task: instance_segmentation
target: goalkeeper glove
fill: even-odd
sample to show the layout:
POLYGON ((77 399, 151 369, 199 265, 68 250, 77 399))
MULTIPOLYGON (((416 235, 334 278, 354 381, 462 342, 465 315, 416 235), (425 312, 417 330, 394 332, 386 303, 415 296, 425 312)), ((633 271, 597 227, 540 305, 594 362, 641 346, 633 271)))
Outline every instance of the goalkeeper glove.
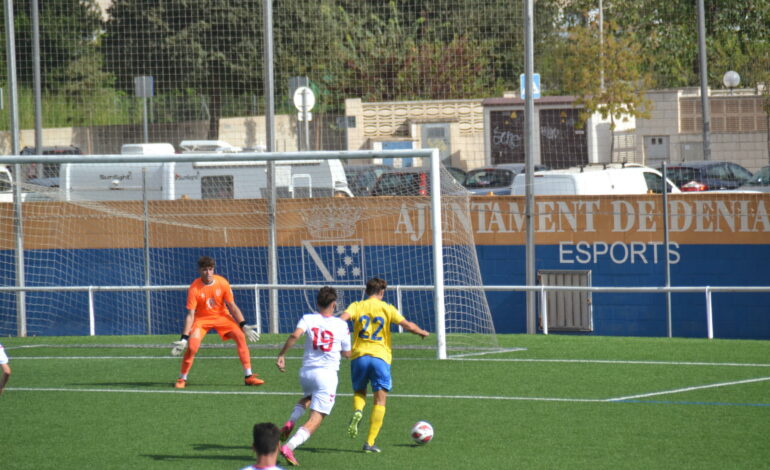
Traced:
POLYGON ((257 342, 260 338, 260 334, 257 330, 256 325, 246 325, 245 323, 241 326, 247 338, 251 342, 257 342))
POLYGON ((171 352, 171 356, 179 356, 184 352, 187 347, 188 342, 187 339, 188 335, 182 335, 182 338, 178 341, 173 342, 173 346, 171 352))

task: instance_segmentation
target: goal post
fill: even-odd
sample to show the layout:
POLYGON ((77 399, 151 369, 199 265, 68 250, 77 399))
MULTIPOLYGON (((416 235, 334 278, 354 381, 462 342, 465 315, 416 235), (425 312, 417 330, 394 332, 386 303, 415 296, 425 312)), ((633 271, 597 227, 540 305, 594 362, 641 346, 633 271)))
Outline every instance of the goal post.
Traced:
MULTIPOLYGON (((89 311, 93 313, 95 334, 153 334, 178 332, 184 308, 184 287, 196 276, 195 261, 203 254, 215 257, 218 271, 237 287, 236 300, 248 320, 276 326, 275 332, 290 332, 303 312, 314 308, 315 294, 320 286, 342 284, 340 307, 363 297, 363 287, 370 276, 387 280, 386 301, 395 304, 398 292, 404 315, 434 333, 433 339, 415 344, 435 348, 437 358, 448 358, 448 350, 496 346, 493 323, 483 291, 471 224, 469 195, 442 165, 435 149, 410 150, 148 155, 111 155, 3 156, 0 163, 60 165, 59 187, 44 188, 29 182, 22 182, 23 253, 14 250, 9 230, 3 232, 0 268, 0 335, 35 335, 89 334, 82 328, 89 311), (392 161, 394 169, 386 171, 394 182, 380 196, 334 197, 346 194, 347 180, 343 171, 361 162, 392 161), (268 160, 275 162, 277 251, 279 267, 278 286, 270 286, 267 270, 268 218, 264 178, 268 160), (17 317, 6 313, 16 309, 16 292, 27 292, 25 315, 17 317), (24 254, 25 277, 20 284, 15 277, 15 256, 24 254), (270 291, 277 291, 277 309, 272 309, 270 291), (416 168, 398 164, 410 158, 416 168), (299 284, 308 289, 280 289, 299 284), (341 172, 345 185, 335 180, 341 172), (272 311, 280 312, 279 318, 270 317, 272 311)), ((16 214, 0 209, 0 224, 11 225, 16 214)))

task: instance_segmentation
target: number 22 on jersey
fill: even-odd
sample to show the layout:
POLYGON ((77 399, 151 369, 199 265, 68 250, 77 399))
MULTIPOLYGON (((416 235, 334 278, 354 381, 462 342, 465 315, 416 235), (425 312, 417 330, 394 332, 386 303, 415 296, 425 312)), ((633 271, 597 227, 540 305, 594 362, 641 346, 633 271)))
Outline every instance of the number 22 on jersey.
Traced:
POLYGON ((358 336, 363 339, 367 339, 373 341, 381 341, 384 339, 381 335, 382 330, 385 325, 385 319, 379 316, 373 317, 367 315, 359 317, 360 329, 358 336))

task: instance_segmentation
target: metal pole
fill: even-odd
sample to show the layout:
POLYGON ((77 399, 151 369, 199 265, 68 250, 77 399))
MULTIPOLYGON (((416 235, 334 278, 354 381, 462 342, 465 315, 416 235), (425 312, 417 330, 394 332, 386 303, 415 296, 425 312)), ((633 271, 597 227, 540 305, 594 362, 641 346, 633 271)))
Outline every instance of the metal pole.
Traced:
MULTIPOLYGON (((43 151, 42 118, 41 76, 40 61, 40 44, 39 13, 38 0, 31 0, 31 13, 33 44, 33 77, 34 99, 34 104, 35 142, 36 154, 42 155, 43 151)), ((36 177, 45 177, 42 167, 36 170, 36 177)))
POLYGON ((603 23, 603 4, 602 0, 599 0, 599 14, 600 52, 600 87, 603 91, 605 87, 604 76, 604 46, 603 23))
MULTIPOLYGON (((9 96, 9 115, 11 139, 11 151, 13 155, 19 155, 19 126, 18 89, 16 71, 15 38, 13 7, 13 0, 5 0, 6 49, 9 96)), ((20 177, 22 172, 20 163, 14 163, 14 176, 15 180, 13 202, 14 211, 13 222, 15 243, 16 283, 17 287, 25 287, 24 256, 22 213, 20 177)), ((23 337, 27 336, 25 291, 21 290, 17 293, 17 328, 18 336, 23 337)))
POLYGON ((440 156, 438 149, 433 149, 431 157, 431 203, 432 211, 431 226, 433 237, 433 254, 434 282, 435 288, 433 292, 433 297, 435 309, 435 318, 437 341, 437 359, 447 359, 446 342, 445 311, 445 298, 443 256, 443 245, 441 213, 440 156))
POLYGON ((706 36, 705 27, 705 15, 704 0, 698 0, 698 45, 699 51, 701 96, 703 124, 702 130, 703 136, 703 152, 704 160, 711 160, 710 135, 710 109, 707 70, 707 54, 705 36, 706 36))
MULTIPOLYGON (((146 167, 142 167, 142 182, 143 204, 144 238, 144 270, 145 286, 150 286, 151 284, 150 272, 149 227, 148 200, 147 194, 146 177, 146 167)), ((146 316, 147 334, 152 334, 151 292, 148 288, 145 292, 146 316)))
MULTIPOLYGON (((664 246, 665 285, 667 289, 671 286, 670 265, 670 244, 668 194, 667 163, 663 162, 662 172, 663 178, 663 216, 664 246)), ((672 317, 671 292, 666 290, 666 305, 667 333, 668 337, 672 338, 672 317)))
MULTIPOLYGON (((526 170, 525 179, 526 189, 525 193, 526 201, 525 215, 526 219, 526 286, 534 286, 536 281, 535 266, 534 201, 533 175, 534 171, 535 140, 533 84, 534 64, 533 44, 534 14, 533 0, 525 0, 525 9, 524 13, 525 19, 525 162, 526 170)), ((526 294, 527 322, 527 334, 536 334, 536 293, 528 290, 526 294)))
POLYGON ((310 148, 309 127, 309 114, 307 108, 307 89, 303 89, 302 96, 303 117, 304 135, 304 150, 309 152, 310 148))
MULTIPOLYGON (((268 153, 275 151, 275 118, 274 85, 273 40, 272 0, 263 0, 263 18, 264 22, 263 59, 265 92, 266 144, 268 153)), ((277 256, 276 207, 275 165, 273 160, 267 162, 268 210, 268 279, 270 284, 278 284, 277 256)), ((269 328, 271 333, 279 333, 278 304, 278 291, 270 288, 270 309, 269 328)))
POLYGON ((149 139, 148 116, 148 99, 145 95, 143 98, 143 137, 145 143, 149 143, 149 139))

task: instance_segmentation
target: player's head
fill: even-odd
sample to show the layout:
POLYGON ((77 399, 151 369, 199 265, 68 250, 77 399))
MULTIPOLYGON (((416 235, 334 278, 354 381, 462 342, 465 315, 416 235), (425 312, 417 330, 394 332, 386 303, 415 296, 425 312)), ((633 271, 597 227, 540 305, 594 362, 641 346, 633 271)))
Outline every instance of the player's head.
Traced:
POLYGON ((203 256, 199 258, 198 263, 198 267, 199 269, 208 268, 214 268, 216 263, 214 259, 208 256, 203 256))
POLYGON ((204 283, 209 284, 212 280, 213 272, 214 274, 215 261, 213 258, 206 256, 202 256, 198 261, 198 269, 201 279, 204 283))
POLYGON ((275 424, 267 422, 255 424, 253 428, 253 442, 252 447, 258 455, 267 455, 277 451, 279 445, 280 431, 275 424))
POLYGON ((328 308, 333 303, 337 300, 337 292, 333 287, 325 286, 319 290, 317 297, 317 303, 321 310, 328 308))
POLYGON ((387 286, 387 282, 385 280, 375 277, 368 280, 366 286, 366 290, 365 292, 367 296, 370 296, 379 294, 385 290, 387 286))

